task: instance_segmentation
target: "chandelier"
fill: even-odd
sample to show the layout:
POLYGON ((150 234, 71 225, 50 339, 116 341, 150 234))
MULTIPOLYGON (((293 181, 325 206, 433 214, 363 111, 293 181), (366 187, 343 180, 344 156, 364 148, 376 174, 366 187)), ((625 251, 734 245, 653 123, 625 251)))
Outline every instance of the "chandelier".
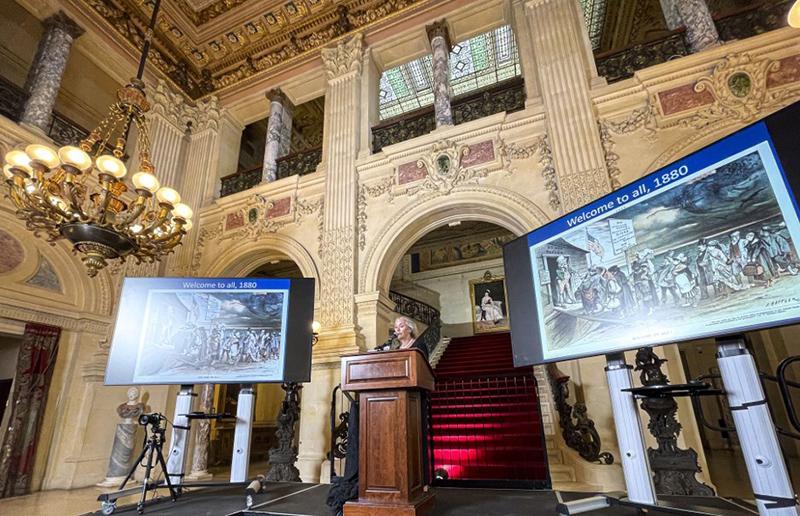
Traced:
POLYGON ((67 145, 56 150, 46 145, 34 144, 7 152, 3 169, 8 187, 8 195, 16 207, 16 214, 37 237, 44 237, 51 243, 64 238, 72 243, 74 252, 80 255, 91 278, 107 265, 107 260, 135 257, 138 263, 157 261, 172 252, 192 226, 192 209, 181 201, 179 193, 170 187, 161 186, 150 158, 149 141, 145 114, 149 109, 142 78, 160 1, 156 0, 136 78, 117 92, 117 100, 110 106, 108 115, 76 146, 67 145), (123 160, 131 124, 137 127, 136 153, 138 158, 136 172, 130 175, 123 160))

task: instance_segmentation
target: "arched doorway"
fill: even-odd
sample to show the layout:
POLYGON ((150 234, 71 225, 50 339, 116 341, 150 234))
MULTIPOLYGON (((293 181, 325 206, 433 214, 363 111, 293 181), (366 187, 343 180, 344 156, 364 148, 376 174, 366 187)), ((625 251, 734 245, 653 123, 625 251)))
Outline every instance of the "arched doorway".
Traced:
MULTIPOLYGON (((249 467, 250 476, 266 473, 269 468, 269 450, 276 445, 277 416, 284 398, 284 392, 279 384, 271 383, 254 384, 255 398, 249 467)), ((277 278, 300 278, 305 276, 298 264, 280 251, 264 252, 261 263, 248 257, 235 263, 256 263, 250 271, 240 275, 244 277, 277 278)), ((212 421, 209 443, 209 463, 213 471, 227 472, 232 456, 235 425, 235 420, 212 421)), ((212 406, 214 412, 236 414, 239 394, 244 384, 221 384, 214 387, 212 406)))
POLYGON ((515 368, 513 362, 502 250, 504 244, 516 238, 515 233, 497 224, 472 218, 456 218, 427 231, 409 246, 398 260, 389 280, 388 296, 395 306, 389 321, 399 316, 410 317, 421 331, 421 337, 431 348, 431 362, 437 374, 436 388, 430 400, 431 469, 435 484, 464 486, 549 487, 547 457, 534 375, 531 368, 515 368), (431 328, 439 325, 440 339, 433 341, 429 337, 431 328))

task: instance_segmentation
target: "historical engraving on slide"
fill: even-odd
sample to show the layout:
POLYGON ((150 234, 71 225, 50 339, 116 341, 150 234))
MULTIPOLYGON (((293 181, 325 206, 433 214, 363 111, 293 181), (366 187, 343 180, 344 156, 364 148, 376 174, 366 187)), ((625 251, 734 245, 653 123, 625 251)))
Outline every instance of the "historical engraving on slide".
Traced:
POLYGON ((800 316, 800 268, 797 247, 800 230, 794 206, 768 144, 763 143, 697 172, 683 167, 652 177, 627 195, 631 200, 617 199, 617 206, 607 212, 570 225, 573 229, 531 246, 531 256, 537 288, 537 300, 545 356, 551 358, 582 353, 598 343, 619 343, 619 348, 681 339, 787 319, 800 316))
POLYGON ((153 290, 148 293, 143 328, 140 335, 134 381, 138 383, 177 383, 205 378, 221 381, 268 381, 282 378, 288 291, 253 290, 249 291, 177 290, 153 290))

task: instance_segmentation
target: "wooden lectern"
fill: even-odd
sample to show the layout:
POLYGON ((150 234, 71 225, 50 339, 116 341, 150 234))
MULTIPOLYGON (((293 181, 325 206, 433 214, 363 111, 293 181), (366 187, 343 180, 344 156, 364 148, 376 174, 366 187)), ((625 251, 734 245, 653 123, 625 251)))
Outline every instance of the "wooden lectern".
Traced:
POLYGON ((359 501, 347 502, 344 507, 344 516, 366 516, 419 515, 434 505, 434 491, 424 492, 423 455, 425 448, 422 431, 423 420, 421 390, 434 390, 434 376, 430 366, 421 352, 411 349, 342 356, 342 390, 359 392, 359 501))

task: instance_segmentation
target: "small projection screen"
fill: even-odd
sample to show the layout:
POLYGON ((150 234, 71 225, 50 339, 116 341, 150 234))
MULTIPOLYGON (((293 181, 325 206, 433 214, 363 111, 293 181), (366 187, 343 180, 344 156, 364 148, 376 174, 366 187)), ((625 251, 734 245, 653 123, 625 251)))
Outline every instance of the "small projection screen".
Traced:
POLYGON ((800 191, 800 102, 776 113, 525 235, 505 245, 504 254, 514 358, 516 366, 551 362, 795 323, 800 319, 800 269, 797 246, 800 241, 797 196, 800 191))
POLYGON ((242 278, 125 278, 105 378, 105 385, 230 383, 305 382, 310 380, 314 289, 314 279, 242 278))

